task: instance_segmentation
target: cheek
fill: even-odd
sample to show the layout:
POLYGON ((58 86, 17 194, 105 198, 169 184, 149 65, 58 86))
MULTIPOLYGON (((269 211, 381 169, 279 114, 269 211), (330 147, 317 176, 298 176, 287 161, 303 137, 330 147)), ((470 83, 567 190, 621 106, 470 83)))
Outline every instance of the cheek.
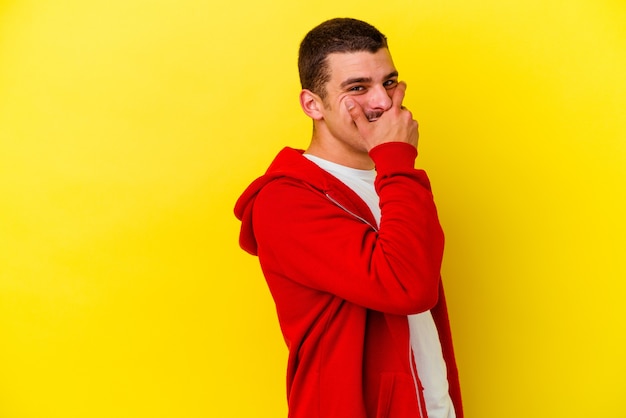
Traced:
POLYGON ((353 122, 352 118, 349 113, 345 102, 348 99, 352 100, 359 106, 360 106, 363 112, 367 112, 369 108, 367 99, 365 95, 346 95, 341 98, 336 105, 337 106, 336 110, 339 115, 338 118, 339 119, 346 121, 352 124, 353 122))
POLYGON ((339 100, 333 105, 333 118, 334 120, 348 123, 352 123, 352 119, 347 109, 345 101, 346 97, 344 97, 339 100))
POLYGON ((360 105, 364 112, 365 111, 368 109, 368 95, 359 95, 357 96, 353 96, 353 100, 359 105, 360 105))

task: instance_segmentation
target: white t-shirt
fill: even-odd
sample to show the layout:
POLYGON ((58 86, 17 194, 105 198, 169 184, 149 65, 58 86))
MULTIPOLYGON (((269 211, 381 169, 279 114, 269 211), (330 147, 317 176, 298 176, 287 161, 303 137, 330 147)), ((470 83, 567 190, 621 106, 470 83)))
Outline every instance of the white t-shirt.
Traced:
MULTIPOLYGON (((449 393, 446 367, 437 330, 430 311, 408 316, 411 344, 420 380, 424 388, 424 397, 429 418, 456 418, 455 411, 449 393)), ((374 183, 376 176, 376 170, 361 170, 340 165, 309 154, 304 154, 304 156, 337 178, 349 187, 367 203, 378 225, 380 225, 381 213, 379 203, 379 198, 375 190, 374 183)))

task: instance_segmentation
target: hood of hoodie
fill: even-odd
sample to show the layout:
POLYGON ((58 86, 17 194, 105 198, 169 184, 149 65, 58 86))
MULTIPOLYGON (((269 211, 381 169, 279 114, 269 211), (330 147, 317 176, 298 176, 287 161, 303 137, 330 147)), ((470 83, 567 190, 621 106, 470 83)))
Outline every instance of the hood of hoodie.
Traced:
POLYGON ((283 178, 290 178, 301 182, 308 187, 322 195, 331 196, 334 202, 341 202, 341 206, 370 220, 375 223, 367 205, 354 192, 333 176, 302 155, 305 151, 284 147, 270 165, 265 174, 253 181, 245 190, 237 201, 234 210, 235 215, 242 223, 240 232, 239 243, 243 249, 253 255, 257 255, 257 243, 254 234, 252 218, 254 203, 259 192, 270 182, 283 178))

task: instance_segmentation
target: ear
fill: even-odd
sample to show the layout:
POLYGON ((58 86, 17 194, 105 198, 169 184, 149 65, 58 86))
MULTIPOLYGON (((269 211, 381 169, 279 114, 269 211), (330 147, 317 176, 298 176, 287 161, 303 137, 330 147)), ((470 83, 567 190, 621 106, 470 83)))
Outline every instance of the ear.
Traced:
POLYGON ((307 89, 303 89, 300 93, 300 104, 305 114, 314 120, 323 120, 323 101, 318 95, 307 89))

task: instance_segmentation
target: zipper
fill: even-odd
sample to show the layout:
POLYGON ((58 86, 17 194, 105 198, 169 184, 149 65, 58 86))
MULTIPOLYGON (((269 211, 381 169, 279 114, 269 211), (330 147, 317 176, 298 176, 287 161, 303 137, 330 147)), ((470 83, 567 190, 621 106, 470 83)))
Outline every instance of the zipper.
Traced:
POLYGON ((357 219, 360 220, 369 226, 375 231, 378 232, 378 228, 370 223, 368 220, 351 211, 335 199, 334 198, 330 196, 330 194, 326 192, 325 195, 328 199, 340 208, 357 219))
POLYGON ((409 341, 409 362, 411 370, 411 373, 415 387, 417 400, 418 404, 418 408, 420 412, 420 417, 428 416, 425 414, 425 409, 422 404, 419 387, 418 380, 416 373, 415 361, 413 351, 410 340, 409 341))

